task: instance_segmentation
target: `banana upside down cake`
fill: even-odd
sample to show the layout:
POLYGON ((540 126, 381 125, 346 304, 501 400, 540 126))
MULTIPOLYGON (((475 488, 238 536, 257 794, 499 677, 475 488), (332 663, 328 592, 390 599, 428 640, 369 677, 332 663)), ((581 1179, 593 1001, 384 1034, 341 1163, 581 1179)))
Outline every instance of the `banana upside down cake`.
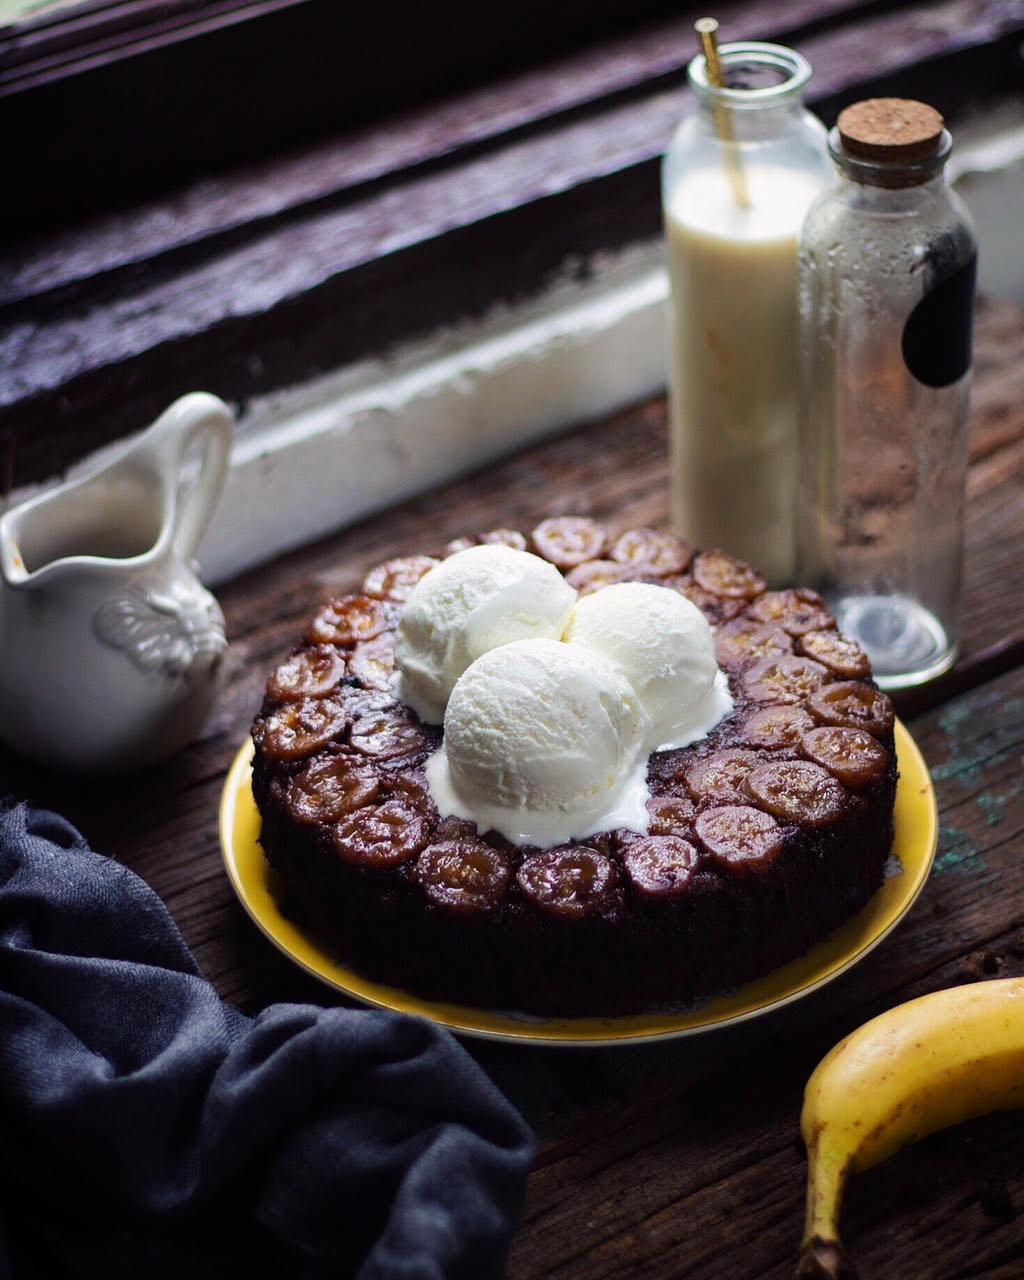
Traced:
POLYGON ((411 555, 371 569, 359 591, 324 602, 294 649, 270 675, 254 727, 253 789, 279 904, 340 961, 368 977, 429 998, 545 1016, 620 1015, 689 1002, 755 978, 807 950, 863 906, 880 885, 892 841, 896 773, 891 700, 873 683, 866 653, 841 635, 819 595, 804 589, 770 590, 756 570, 719 550, 694 552, 671 534, 648 528, 614 534, 587 517, 545 519, 530 535, 503 529, 454 542, 436 556, 411 555))

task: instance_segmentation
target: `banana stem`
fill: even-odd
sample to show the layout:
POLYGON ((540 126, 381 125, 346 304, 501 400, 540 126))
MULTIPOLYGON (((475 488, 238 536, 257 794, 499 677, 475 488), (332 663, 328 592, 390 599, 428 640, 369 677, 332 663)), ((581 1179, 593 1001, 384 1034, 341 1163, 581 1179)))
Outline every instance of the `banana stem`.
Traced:
POLYGON ((858 1274, 849 1257, 838 1240, 813 1237, 803 1244, 794 1280, 858 1280, 858 1274))
POLYGON ((809 1160, 805 1232, 799 1261, 794 1280, 856 1280, 857 1272, 839 1240, 839 1219, 842 1199, 851 1165, 850 1159, 838 1156, 829 1146, 826 1124, 817 1131, 808 1149, 809 1160))

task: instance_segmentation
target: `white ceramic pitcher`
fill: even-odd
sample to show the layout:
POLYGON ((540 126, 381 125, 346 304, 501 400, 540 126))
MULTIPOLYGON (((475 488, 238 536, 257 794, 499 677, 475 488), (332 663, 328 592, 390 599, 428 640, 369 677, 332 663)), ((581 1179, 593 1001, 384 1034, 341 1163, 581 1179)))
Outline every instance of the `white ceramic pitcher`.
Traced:
POLYGON ((0 521, 0 736, 14 750, 51 766, 113 773, 143 767, 169 755, 193 736, 207 714, 216 690, 216 675, 227 646, 220 607, 198 579, 192 557, 219 498, 226 474, 233 431, 231 410, 217 397, 197 391, 176 401, 120 454, 95 472, 51 489, 5 513, 0 521))

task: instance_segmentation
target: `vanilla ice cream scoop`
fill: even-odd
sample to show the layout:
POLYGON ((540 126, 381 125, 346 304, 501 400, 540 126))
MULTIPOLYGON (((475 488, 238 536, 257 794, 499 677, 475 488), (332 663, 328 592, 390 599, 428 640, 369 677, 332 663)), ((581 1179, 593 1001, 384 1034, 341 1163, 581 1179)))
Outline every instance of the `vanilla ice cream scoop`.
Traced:
POLYGON ((699 608, 672 588, 642 583, 612 584, 579 600, 565 632, 566 641, 596 651, 620 670, 633 687, 653 726, 647 748, 653 750, 684 746, 702 737, 732 708, 726 676, 718 670, 710 626, 699 608))
POLYGON ((452 691, 444 720, 444 745, 427 763, 429 787, 442 812, 468 817, 483 830, 492 827, 515 842, 548 845, 618 826, 646 825, 646 742, 651 724, 628 680, 599 654, 584 647, 542 638, 511 642, 486 653, 467 668, 452 691))
POLYGON ((405 605, 396 633, 397 695, 426 722, 441 723, 452 687, 470 664, 492 648, 525 638, 560 638, 576 601, 575 591, 552 564, 535 555, 500 544, 484 544, 453 554, 419 580, 405 605))

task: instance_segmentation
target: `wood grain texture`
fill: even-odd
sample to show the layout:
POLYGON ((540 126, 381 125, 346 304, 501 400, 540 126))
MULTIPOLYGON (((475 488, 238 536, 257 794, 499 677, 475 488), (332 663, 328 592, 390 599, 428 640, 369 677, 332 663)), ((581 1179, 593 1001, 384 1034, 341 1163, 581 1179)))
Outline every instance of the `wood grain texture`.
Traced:
MULTIPOLYGON (((509 73, 494 83, 472 86, 459 93, 448 91, 424 110, 390 111, 385 119, 356 125, 342 136, 319 139, 262 162, 203 177, 170 197, 93 218, 88 225, 46 235, 27 235, 0 253, 0 305, 6 306, 90 281, 176 252, 202 241, 211 241, 340 196, 369 188, 493 143, 611 101, 637 97, 659 81, 677 90, 684 80, 686 66, 695 51, 692 22, 700 11, 691 7, 665 20, 655 21, 624 34, 600 33, 595 26, 586 46, 509 73)), ((812 21, 837 20, 861 7, 853 0, 733 0, 719 8, 724 39, 769 38, 812 21)))
MULTIPOLYGON (((675 1042, 607 1049, 549 1049, 468 1042, 474 1054, 534 1125, 541 1145, 509 1266, 509 1280, 693 1277, 697 1280, 780 1280, 791 1275, 801 1231, 805 1165, 797 1127, 803 1084, 817 1060, 845 1033, 885 1007, 944 985, 1024 972, 1024 614, 1020 568, 1024 560, 1024 316, 1006 305, 986 303, 979 312, 963 658, 952 677, 903 711, 933 775, 942 823, 936 867, 920 898, 892 936, 853 970, 800 1003, 735 1028, 675 1042)), ((320 598, 358 586, 369 567, 393 555, 434 548, 467 531, 504 525, 528 529, 552 511, 590 513, 618 528, 667 522, 665 404, 657 399, 515 455, 237 579, 219 591, 231 641, 220 698, 199 739, 165 766, 129 780, 100 782, 63 777, 0 753, 0 791, 57 809, 77 824, 93 846, 138 871, 165 900, 202 968, 224 997, 253 1012, 276 1000, 341 1001, 278 954, 247 919, 222 870, 216 814, 226 771, 244 739, 270 667, 286 653, 320 598)), ((981 1277, 1004 1280, 1024 1274, 1024 1120, 1024 1114, 983 1121, 934 1137, 853 1182, 846 1217, 846 1238, 867 1280, 981 1277)))
MULTIPOLYGON (((80 227, 0 248, 0 457, 14 486, 44 479, 96 448, 144 425, 180 394, 201 386, 240 406, 269 391, 291 386, 518 299, 532 298, 607 250, 651 240, 661 233, 659 159, 690 102, 683 72, 695 48, 691 20, 700 11, 690 8, 620 39, 612 35, 490 87, 447 94, 431 107, 363 124, 186 185, 134 210, 122 209, 80 227)), ((868 93, 904 93, 930 101, 950 115, 1019 85, 1024 0, 940 0, 914 5, 855 5, 843 0, 736 0, 720 12, 725 37, 779 38, 808 54, 815 69, 809 99, 827 122, 845 102, 868 93)))
POLYGON ((343 6, 324 0, 99 0, 70 10, 45 13, 0 29, 0 96, 9 130, 5 155, 17 178, 0 213, 0 226, 37 226, 163 190, 183 180, 262 156, 271 151, 470 85, 592 37, 593 31, 613 31, 664 11, 666 0, 565 0, 557 6, 525 0, 512 12, 495 11, 485 23, 471 0, 447 0, 429 7, 406 0, 343 6))
MULTIPOLYGON (((545 1080, 536 1063, 508 1065, 507 1055, 489 1054, 492 1072, 531 1117, 545 1138, 509 1273, 516 1280, 545 1276, 683 1275, 702 1278, 791 1276, 802 1225, 805 1168, 798 1123, 803 1084, 820 1057, 849 1030, 891 1005, 941 986, 1024 972, 1024 789, 1020 761, 1024 743, 1024 673, 1019 669, 913 721, 913 732, 932 769, 940 811, 941 833, 937 865, 918 902, 891 938, 851 972, 792 1008, 694 1042, 571 1055, 547 1066, 572 1073, 571 1093, 540 1092, 545 1080)), ((853 1181, 844 1234, 864 1277, 995 1276, 1010 1257, 1024 1270, 1024 1163, 1019 1156, 1024 1116, 1004 1116, 941 1134, 853 1181)))

